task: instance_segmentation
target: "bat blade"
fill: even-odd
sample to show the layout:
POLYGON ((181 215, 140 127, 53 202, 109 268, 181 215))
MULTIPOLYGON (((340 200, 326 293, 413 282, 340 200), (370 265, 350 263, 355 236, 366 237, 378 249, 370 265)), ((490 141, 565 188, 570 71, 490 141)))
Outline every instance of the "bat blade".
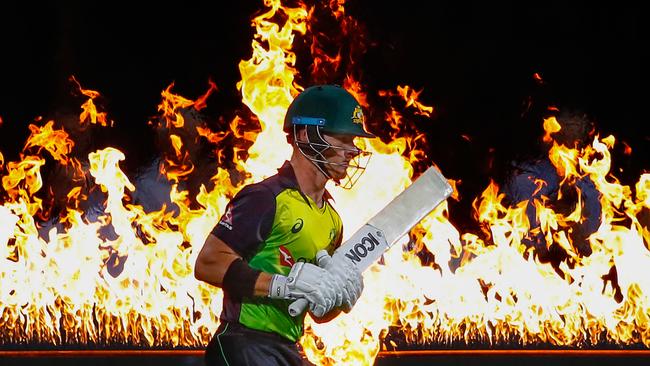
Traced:
MULTIPOLYGON (((332 256, 332 260, 336 261, 349 260, 362 272, 380 258, 383 254, 433 210, 453 193, 453 189, 444 176, 434 167, 430 167, 409 186, 374 216, 338 248, 332 256)), ((308 302, 304 299, 298 299, 289 306, 289 313, 293 316, 300 314, 306 309, 308 302)))
POLYGON ((334 260, 351 260, 362 272, 380 258, 382 254, 392 246, 453 193, 453 189, 441 173, 434 167, 430 167, 408 187, 390 202, 338 248, 333 255, 334 260))

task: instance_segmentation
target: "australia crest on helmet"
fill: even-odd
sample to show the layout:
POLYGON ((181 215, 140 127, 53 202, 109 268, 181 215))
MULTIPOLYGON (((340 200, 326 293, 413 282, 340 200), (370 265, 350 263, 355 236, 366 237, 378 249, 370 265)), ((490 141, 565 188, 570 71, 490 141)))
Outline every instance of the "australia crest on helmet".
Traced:
POLYGON ((364 120, 364 116, 363 111, 360 105, 356 105, 356 106, 353 111, 352 118, 353 123, 362 125, 363 127, 364 120))

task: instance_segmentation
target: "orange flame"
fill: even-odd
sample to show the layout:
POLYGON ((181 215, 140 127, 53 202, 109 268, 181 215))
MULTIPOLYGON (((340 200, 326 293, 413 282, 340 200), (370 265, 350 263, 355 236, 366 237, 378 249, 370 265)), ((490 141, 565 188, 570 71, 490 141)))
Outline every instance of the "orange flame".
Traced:
POLYGON ((38 152, 44 148, 51 154, 54 159, 65 165, 68 163, 68 159, 67 154, 70 153, 74 143, 63 129, 59 130, 54 130, 53 127, 54 121, 49 121, 46 125, 41 128, 30 123, 29 128, 32 133, 29 137, 25 145, 25 149, 27 149, 34 146, 39 147, 38 152))
POLYGON ((397 93, 389 91, 380 91, 379 95, 384 96, 393 96, 398 95, 402 97, 406 103, 406 107, 412 107, 416 109, 416 113, 425 116, 430 117, 433 110, 433 106, 427 106, 420 102, 418 99, 423 90, 416 91, 406 84, 405 86, 397 86, 397 93))
MULTIPOLYGON (((71 76, 70 80, 74 82, 77 86, 80 92, 84 95, 90 98, 84 103, 81 107, 83 111, 80 115, 79 119, 81 124, 83 124, 89 120, 93 125, 98 123, 102 126, 107 126, 108 122, 107 120, 107 116, 105 112, 98 112, 93 100, 101 95, 99 92, 87 89, 83 89, 79 83, 74 76, 71 76)), ((112 120, 111 125, 112 127, 112 120)))

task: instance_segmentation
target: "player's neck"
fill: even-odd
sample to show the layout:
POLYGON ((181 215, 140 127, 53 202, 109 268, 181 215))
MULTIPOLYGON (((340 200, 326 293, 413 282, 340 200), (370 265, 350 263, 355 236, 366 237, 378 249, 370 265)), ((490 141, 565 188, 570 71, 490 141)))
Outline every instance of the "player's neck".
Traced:
POLYGON ((302 156, 294 154, 291 159, 290 162, 292 166, 299 186, 301 191, 315 202, 316 202, 319 207, 322 207, 323 201, 323 196, 327 179, 318 169, 314 164, 302 156))

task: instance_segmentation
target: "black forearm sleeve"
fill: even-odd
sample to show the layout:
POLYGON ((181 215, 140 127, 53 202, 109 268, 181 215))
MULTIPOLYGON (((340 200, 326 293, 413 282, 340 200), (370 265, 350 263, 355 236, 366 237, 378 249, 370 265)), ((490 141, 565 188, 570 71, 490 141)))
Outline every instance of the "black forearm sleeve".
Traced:
POLYGON ((223 281, 223 290, 230 296, 236 299, 240 299, 243 297, 250 297, 254 295, 255 284, 261 272, 261 271, 251 268, 243 259, 239 258, 231 262, 231 263, 226 272, 223 281))

